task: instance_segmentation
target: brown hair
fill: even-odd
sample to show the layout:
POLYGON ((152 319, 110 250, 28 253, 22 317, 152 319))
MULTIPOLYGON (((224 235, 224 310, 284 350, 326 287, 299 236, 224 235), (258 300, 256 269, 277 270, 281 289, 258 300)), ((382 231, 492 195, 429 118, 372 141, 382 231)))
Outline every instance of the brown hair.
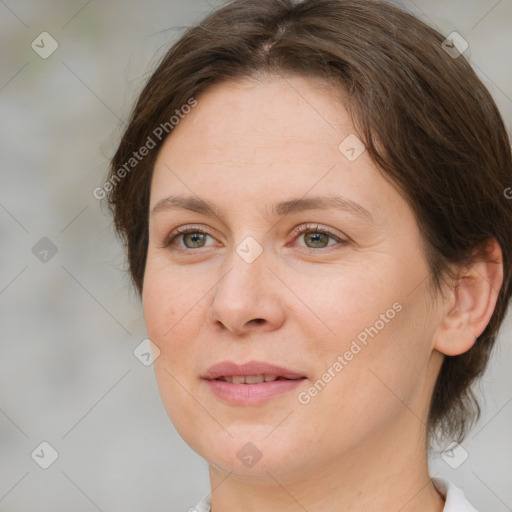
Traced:
POLYGON ((153 166, 165 133, 170 132, 169 120, 214 83, 236 78, 293 74, 319 78, 336 85, 343 94, 357 130, 372 158, 413 209, 423 236, 433 290, 439 290, 452 265, 464 265, 476 258, 488 240, 497 239, 503 254, 504 280, 491 320, 472 348, 462 355, 445 357, 432 397, 428 421, 429 437, 444 437, 462 441, 470 424, 480 417, 480 408, 471 388, 475 379, 483 373, 511 295, 512 203, 504 192, 511 185, 512 169, 510 146, 503 121, 491 96, 463 56, 450 55, 443 46, 443 36, 410 14, 384 2, 365 0, 234 0, 214 12, 198 25, 188 29, 163 58, 141 93, 111 165, 107 201, 113 215, 115 228, 126 246, 131 277, 138 292, 142 291, 148 241, 148 210, 153 166), (143 158, 132 159, 143 146, 152 147, 143 158))

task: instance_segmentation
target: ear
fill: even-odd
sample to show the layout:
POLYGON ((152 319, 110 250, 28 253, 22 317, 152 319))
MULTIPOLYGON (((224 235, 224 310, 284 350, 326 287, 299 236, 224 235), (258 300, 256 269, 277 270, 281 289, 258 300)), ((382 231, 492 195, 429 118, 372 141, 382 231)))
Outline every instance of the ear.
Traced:
POLYGON ((450 356, 459 355, 469 350, 487 326, 492 316, 503 281, 503 263, 501 247, 494 238, 481 247, 479 256, 470 264, 459 269, 459 275, 444 304, 445 306, 442 318, 434 338, 434 348, 444 354, 450 356))

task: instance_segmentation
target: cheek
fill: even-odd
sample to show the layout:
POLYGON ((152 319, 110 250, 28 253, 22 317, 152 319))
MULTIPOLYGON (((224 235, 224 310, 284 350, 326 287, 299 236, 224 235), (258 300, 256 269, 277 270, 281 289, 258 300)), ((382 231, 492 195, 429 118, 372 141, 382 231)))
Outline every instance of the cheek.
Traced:
POLYGON ((142 302, 146 327, 150 338, 156 344, 162 343, 164 349, 178 328, 182 329, 181 323, 188 321, 188 316, 194 314, 194 305, 200 305, 201 292, 197 287, 198 283, 194 282, 193 278, 184 280, 179 269, 173 269, 162 256, 153 254, 150 249, 148 256, 144 277, 144 283, 142 297, 142 302))
MULTIPOLYGON (((329 330, 321 329, 327 333, 326 349, 340 351, 348 350, 352 340, 359 338, 364 343, 370 336, 368 330, 375 332, 374 326, 377 322, 377 331, 384 331, 394 320, 401 305, 396 305, 400 298, 400 293, 392 272, 389 266, 382 272, 375 268, 359 268, 353 267, 331 269, 324 277, 320 271, 316 276, 309 278, 298 278, 303 285, 302 292, 297 294, 311 311, 315 313, 316 319, 309 311, 309 325, 322 328, 322 324, 329 330)), ((318 351, 319 346, 313 342, 309 348, 313 351, 318 351)), ((304 318, 304 312, 295 318, 304 318)), ((299 304, 298 308, 304 308, 304 304, 299 304)))
POLYGON ((330 405, 326 408, 333 411, 333 419, 350 428, 363 425, 363 429, 371 430, 378 425, 391 424, 397 416, 406 417, 413 414, 421 418, 425 415, 423 397, 430 394, 429 365, 433 332, 433 327, 419 328, 421 324, 427 324, 425 311, 422 306, 423 299, 418 300, 408 297, 394 303, 395 308, 376 310, 377 316, 367 317, 367 324, 354 335, 354 330, 341 342, 343 367, 329 397, 325 396, 330 405), (338 407, 341 399, 348 410, 343 411, 338 407))
MULTIPOLYGON (((355 329, 348 329, 349 333, 346 337, 340 332, 336 339, 322 350, 321 359, 325 362, 317 367, 318 371, 302 399, 300 408, 301 416, 306 423, 311 422, 316 430, 316 437, 331 439, 334 444, 340 439, 344 439, 345 447, 356 446, 361 439, 374 435, 392 425, 400 418, 405 418, 413 412, 422 417, 421 405, 414 401, 422 389, 426 370, 421 362, 421 354, 413 352, 413 347, 405 348, 399 338, 407 335, 407 323, 399 315, 406 314, 403 309, 379 331, 381 324, 377 324, 377 329, 356 329, 366 335, 358 338, 352 334, 355 329)), ((373 321, 369 327, 375 327, 373 321)))
POLYGON ((157 345, 161 352, 159 360, 177 371, 184 358, 191 354, 200 340, 200 334, 205 325, 205 317, 209 302, 213 299, 209 293, 214 283, 212 275, 208 276, 205 272, 189 271, 175 265, 171 265, 165 257, 153 256, 150 251, 144 277, 142 300, 145 324, 149 338, 157 345))
POLYGON ((159 348, 160 354, 153 365, 162 402, 170 419, 186 442, 192 446, 196 443, 191 426, 197 419, 197 405, 192 397, 195 392, 191 384, 195 378, 193 361, 197 359, 193 339, 198 335, 200 323, 198 316, 202 314, 202 306, 190 291, 183 293, 179 292, 180 281, 158 273, 153 273, 150 266, 146 274, 143 292, 143 307, 147 333, 152 342, 159 348))
POLYGON ((181 293, 177 290, 177 281, 158 280, 153 283, 148 282, 143 295, 143 306, 145 323, 148 336, 157 346, 160 350, 159 362, 166 364, 173 371, 180 368, 180 363, 195 347, 193 340, 199 337, 201 326, 204 322, 204 304, 201 303, 200 298, 203 294, 196 294, 191 292, 181 293))
POLYGON ((187 396, 183 392, 182 386, 189 388, 189 373, 194 364, 190 363, 195 360, 193 339, 198 334, 200 323, 198 316, 203 308, 192 291, 181 291, 183 284, 179 278, 163 271, 156 271, 150 262, 146 270, 143 291, 143 309, 146 328, 149 339, 157 346, 160 351, 159 357, 154 362, 155 373, 162 400, 169 414, 177 407, 186 407, 187 396))
POLYGON ((322 398, 311 397, 310 405, 320 415, 326 402, 330 404, 327 408, 333 416, 343 416, 350 411, 345 419, 369 417, 378 414, 386 415, 403 407, 397 396, 412 400, 415 394, 425 381, 435 321, 427 315, 428 299, 426 290, 422 285, 412 294, 411 290, 419 274, 416 270, 408 276, 405 268, 399 268, 391 263, 380 270, 375 267, 355 272, 339 272, 340 278, 328 285, 324 283, 324 293, 315 292, 309 295, 311 309, 319 312, 322 322, 329 327, 330 332, 319 340, 311 326, 305 353, 314 354, 316 386, 320 391, 311 389, 312 394, 318 393, 322 398))

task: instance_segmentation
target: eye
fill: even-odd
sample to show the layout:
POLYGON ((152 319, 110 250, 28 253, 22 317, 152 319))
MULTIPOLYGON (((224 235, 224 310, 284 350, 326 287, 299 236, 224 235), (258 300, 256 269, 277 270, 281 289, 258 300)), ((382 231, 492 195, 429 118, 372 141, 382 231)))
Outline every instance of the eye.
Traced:
POLYGON ((348 243, 348 240, 345 240, 333 234, 333 233, 326 229, 317 225, 304 225, 297 228, 296 232, 299 235, 296 240, 303 238, 307 249, 322 249, 334 245, 336 245, 336 242, 343 245, 348 243), (333 240, 335 243, 329 243, 329 239, 333 240))
POLYGON ((206 242, 207 237, 211 237, 208 232, 201 228, 192 226, 185 226, 177 229, 170 234, 166 239, 162 247, 178 250, 196 249, 204 247, 207 247, 206 242), (182 241, 183 246, 178 243, 176 243, 182 241))

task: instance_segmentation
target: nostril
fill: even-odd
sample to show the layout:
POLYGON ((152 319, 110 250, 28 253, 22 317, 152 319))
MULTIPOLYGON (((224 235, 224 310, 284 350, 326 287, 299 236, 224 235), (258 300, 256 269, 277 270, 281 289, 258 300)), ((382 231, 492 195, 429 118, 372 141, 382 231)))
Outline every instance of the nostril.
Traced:
POLYGON ((258 319, 253 319, 252 322, 254 322, 258 324, 260 324, 264 322, 265 322, 265 320, 260 318, 256 318, 258 319))

